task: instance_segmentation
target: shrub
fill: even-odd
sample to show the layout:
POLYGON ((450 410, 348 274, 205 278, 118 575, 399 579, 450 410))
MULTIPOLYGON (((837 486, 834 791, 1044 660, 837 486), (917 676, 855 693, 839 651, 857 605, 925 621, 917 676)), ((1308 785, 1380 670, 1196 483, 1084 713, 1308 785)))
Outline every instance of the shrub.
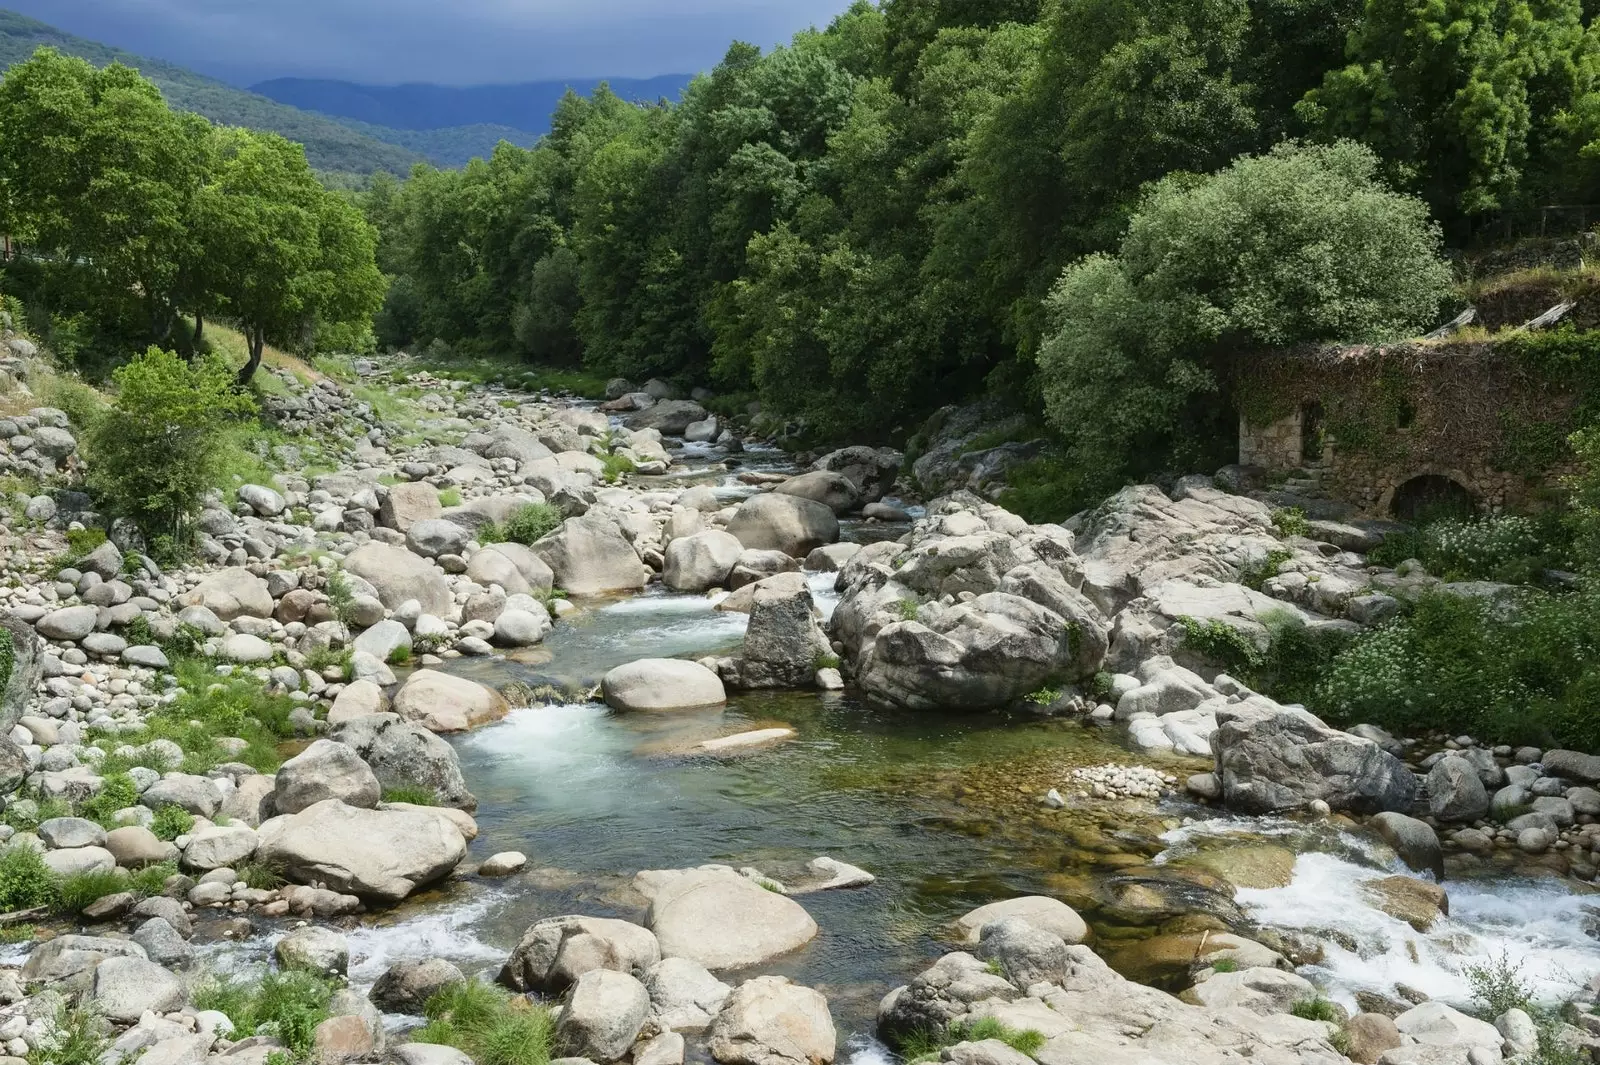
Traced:
POLYGON ((531 545, 559 527, 564 519, 562 511, 551 503, 525 505, 517 510, 502 524, 488 523, 480 530, 478 538, 481 543, 510 542, 531 545))
POLYGON ((97 421, 89 440, 96 459, 89 482, 113 512, 135 519, 146 533, 183 551, 192 540, 192 523, 207 489, 216 484, 231 419, 254 411, 253 401, 233 388, 234 374, 221 359, 200 355, 189 363, 170 352, 153 347, 116 371, 117 401, 97 421))
POLYGON ((382 801, 393 803, 404 803, 421 806, 437 806, 441 805, 438 795, 434 789, 418 786, 398 786, 384 789, 382 795, 382 801))
POLYGON ((80 913, 91 904, 103 897, 129 890, 130 885, 125 875, 118 871, 92 871, 77 873, 60 878, 57 888, 57 903, 60 909, 71 914, 80 913))
POLYGON ((55 904, 57 900, 57 879, 38 852, 27 846, 17 846, 0 851, 0 911, 11 912, 55 904))
POLYGON ((327 574, 324 590, 337 620, 346 625, 352 624, 354 616, 354 591, 347 575, 342 570, 334 569, 327 574))
POLYGON ((1301 537, 1308 536, 1310 532, 1310 524, 1304 509, 1297 507, 1275 509, 1272 515, 1273 524, 1281 534, 1287 537, 1301 537))
POLYGON ((448 488, 439 492, 438 496, 441 507, 447 508, 460 506, 462 502, 462 497, 460 491, 455 488, 448 488))
POLYGON ((903 1059, 908 1063, 937 1059, 944 1048, 966 1041, 998 1040, 1023 1054, 1030 1056, 1036 1054, 1046 1041, 1042 1033, 1034 1029, 1015 1030, 994 1018, 982 1018, 974 1021, 957 1021, 941 1031, 925 1029, 913 1033, 902 1041, 900 1048, 903 1059))
POLYGON ((128 887, 141 896, 148 897, 162 894, 167 879, 179 872, 176 862, 164 862, 153 864, 128 873, 128 887))
POLYGON ((616 452, 612 452, 600 456, 603 477, 607 484, 616 484, 624 474, 633 472, 636 468, 634 461, 627 456, 616 452))
POLYGON ((191 996, 195 1008, 223 1012, 234 1024, 234 1038, 240 1039, 259 1034, 274 1034, 296 1058, 303 1059, 310 1053, 313 1031, 328 1015, 328 1005, 336 988, 334 984, 316 974, 300 970, 268 973, 257 981, 246 981, 237 977, 214 975, 197 983, 191 996))
POLYGON ((108 1027, 99 1015, 87 1007, 70 1007, 64 1002, 57 1007, 51 1036, 30 1049, 25 1059, 29 1065, 98 1065, 111 1043, 108 1027))
POLYGON ((891 607, 902 621, 913 621, 917 619, 920 607, 915 599, 905 598, 896 601, 891 607))
POLYGON ((1595 425, 1573 435, 1569 441, 1586 471, 1571 480, 1571 521, 1575 536, 1575 548, 1579 566, 1588 573, 1600 576, 1600 425, 1595 425))
POLYGON ((155 811, 150 827, 152 832, 159 839, 170 842, 179 836, 188 834, 193 828, 195 818, 179 806, 168 804, 155 811))
POLYGON ((1342 1018, 1338 1008, 1329 1000, 1319 995, 1313 998, 1299 1000, 1291 1006, 1291 1014, 1302 1019, 1338 1023, 1342 1018))
POLYGON ((98 823, 108 829, 119 827, 112 817, 116 811, 136 805, 138 801, 139 791, 133 779, 125 772, 103 774, 103 785, 100 792, 79 804, 78 815, 98 823))

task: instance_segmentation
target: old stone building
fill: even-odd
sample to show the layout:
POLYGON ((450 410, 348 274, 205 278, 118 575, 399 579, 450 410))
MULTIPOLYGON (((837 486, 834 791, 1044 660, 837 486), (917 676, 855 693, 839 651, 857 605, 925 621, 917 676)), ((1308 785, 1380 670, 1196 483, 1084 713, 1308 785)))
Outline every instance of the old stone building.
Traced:
POLYGON ((1435 513, 1536 510, 1555 501, 1562 479, 1577 470, 1565 439, 1575 428, 1581 389, 1576 382, 1532 363, 1513 342, 1447 340, 1410 342, 1387 346, 1344 346, 1256 354, 1239 362, 1234 389, 1240 409, 1239 462, 1265 471, 1269 479, 1294 491, 1349 503, 1365 516, 1409 520, 1435 513))

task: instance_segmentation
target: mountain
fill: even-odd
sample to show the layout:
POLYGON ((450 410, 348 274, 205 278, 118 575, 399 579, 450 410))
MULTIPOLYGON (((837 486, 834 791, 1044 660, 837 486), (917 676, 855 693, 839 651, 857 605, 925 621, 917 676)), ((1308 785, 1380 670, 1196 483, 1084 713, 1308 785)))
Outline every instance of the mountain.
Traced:
POLYGON ((270 80, 253 86, 252 91, 303 110, 403 131, 428 131, 487 124, 540 135, 547 132, 557 103, 569 88, 587 96, 604 80, 616 94, 626 99, 650 101, 663 97, 676 98, 689 83, 691 75, 676 74, 644 79, 567 79, 516 84, 451 87, 428 84, 376 86, 333 80, 287 78, 270 80))
POLYGON ((203 115, 214 122, 274 132, 304 144, 311 164, 319 170, 364 174, 382 169, 404 175, 414 163, 424 161, 426 152, 362 132, 320 114, 303 111, 162 61, 149 59, 70 34, 9 10, 0 10, 0 68, 28 59, 38 47, 48 45, 103 67, 116 60, 140 70, 143 75, 157 84, 171 105, 203 115))

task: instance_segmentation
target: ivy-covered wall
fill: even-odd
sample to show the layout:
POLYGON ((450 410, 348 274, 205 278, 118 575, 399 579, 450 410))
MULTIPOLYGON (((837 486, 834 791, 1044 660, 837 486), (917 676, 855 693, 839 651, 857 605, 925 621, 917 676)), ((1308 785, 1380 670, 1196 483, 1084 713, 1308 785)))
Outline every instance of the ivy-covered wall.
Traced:
POLYGON ((1478 506, 1491 511, 1537 509, 1556 501, 1563 479, 1578 470, 1566 438, 1580 426, 1600 420, 1600 332, 1567 328, 1546 333, 1516 334, 1485 340, 1417 341, 1387 346, 1349 346, 1255 354, 1235 366, 1235 391, 1240 407, 1240 461, 1279 475, 1305 469, 1328 496, 1348 502, 1372 517, 1388 517, 1396 491, 1416 477, 1446 476, 1470 492, 1478 506))

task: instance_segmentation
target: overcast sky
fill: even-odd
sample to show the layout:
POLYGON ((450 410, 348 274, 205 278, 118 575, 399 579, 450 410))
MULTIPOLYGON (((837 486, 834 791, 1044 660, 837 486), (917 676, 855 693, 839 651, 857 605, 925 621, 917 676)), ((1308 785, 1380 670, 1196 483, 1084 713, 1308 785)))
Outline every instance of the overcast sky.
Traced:
POLYGON ((0 0, 0 4, 84 37, 173 62, 242 86, 280 76, 326 77, 385 84, 420 81, 459 85, 606 76, 639 76, 697 72, 716 64, 733 38, 769 46, 812 24, 822 25, 849 6, 849 0, 0 0))

